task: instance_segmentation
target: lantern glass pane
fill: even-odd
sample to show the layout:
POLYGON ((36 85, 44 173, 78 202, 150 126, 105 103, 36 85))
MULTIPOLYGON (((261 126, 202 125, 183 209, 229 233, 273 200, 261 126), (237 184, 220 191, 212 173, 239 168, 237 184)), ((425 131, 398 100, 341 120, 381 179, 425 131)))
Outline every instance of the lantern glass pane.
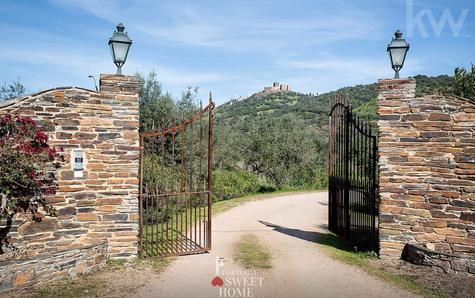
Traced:
POLYGON ((115 63, 121 63, 121 64, 125 63, 126 58, 128 50, 130 46, 130 43, 113 42, 111 44, 111 47, 113 47, 112 51, 113 57, 115 63))
POLYGON ((111 56, 114 62, 115 62, 115 57, 113 47, 113 43, 109 43, 111 54, 111 56))
POLYGON ((406 54, 407 48, 394 48, 390 49, 391 54, 391 58, 393 67, 400 68, 403 66, 404 60, 406 54))

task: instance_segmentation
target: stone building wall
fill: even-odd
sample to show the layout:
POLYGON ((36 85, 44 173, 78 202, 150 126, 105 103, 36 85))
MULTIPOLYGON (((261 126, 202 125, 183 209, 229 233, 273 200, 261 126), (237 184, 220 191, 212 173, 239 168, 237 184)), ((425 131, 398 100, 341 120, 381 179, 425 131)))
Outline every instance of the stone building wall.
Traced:
MULTIPOLYGON (((116 258, 132 258, 137 256, 138 217, 139 119, 138 95, 139 81, 137 76, 100 75, 100 92, 74 87, 57 88, 6 102, 0 103, 0 116, 8 113, 31 117, 49 134, 49 144, 57 148, 64 147, 64 161, 55 174, 58 180, 58 192, 46 199, 57 209, 57 217, 46 217, 40 222, 27 221, 21 216, 15 218, 7 239, 11 246, 2 248, 6 251, 0 255, 0 268, 14 261, 17 269, 22 260, 31 267, 31 259, 40 260, 62 254, 86 247, 102 246, 106 242, 107 257, 116 258), (84 171, 74 171, 72 165, 72 150, 84 151, 84 171)), ((0 228, 5 228, 5 222, 0 222, 0 228)))
POLYGON ((379 132, 380 172, 379 179, 381 200, 379 222, 380 244, 380 256, 384 258, 399 258, 406 243, 421 245, 429 250, 471 257, 475 256, 475 104, 466 99, 440 95, 415 97, 416 79, 379 80, 379 132))

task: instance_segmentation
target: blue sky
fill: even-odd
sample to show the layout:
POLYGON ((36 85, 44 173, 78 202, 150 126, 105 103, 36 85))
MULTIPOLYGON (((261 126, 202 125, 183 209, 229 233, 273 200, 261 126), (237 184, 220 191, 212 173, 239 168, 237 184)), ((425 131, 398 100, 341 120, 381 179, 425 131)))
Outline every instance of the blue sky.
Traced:
POLYGON ((122 22, 133 41, 128 60, 123 68, 125 74, 155 70, 165 89, 177 95, 188 86, 199 86, 201 98, 212 91, 217 102, 222 103, 234 96, 251 94, 276 81, 291 84, 294 90, 305 92, 325 92, 345 86, 374 82, 393 75, 385 48, 397 28, 402 30, 411 47, 401 76, 451 74, 456 66, 469 67, 471 62, 475 63, 475 0, 453 0, 345 1, 295 0, 291 1, 225 0, 212 1, 146 0, 109 1, 103 0, 0 0, 0 83, 19 79, 31 92, 58 86, 77 86, 93 88, 93 82, 88 76, 115 72, 107 42, 117 23, 122 22))

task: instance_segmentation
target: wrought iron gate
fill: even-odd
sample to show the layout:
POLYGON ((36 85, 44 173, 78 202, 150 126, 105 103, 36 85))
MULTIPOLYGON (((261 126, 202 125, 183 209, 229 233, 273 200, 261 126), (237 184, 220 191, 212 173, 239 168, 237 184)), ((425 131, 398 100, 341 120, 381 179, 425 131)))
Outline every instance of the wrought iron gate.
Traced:
POLYGON ((190 254, 211 251, 212 164, 213 110, 215 106, 210 96, 209 105, 202 109, 201 103, 199 111, 188 119, 175 123, 174 119, 170 128, 165 128, 162 120, 160 132, 141 133, 140 138, 141 157, 140 170, 140 191, 139 200, 140 222, 140 232, 139 247, 140 255, 144 257, 161 255, 162 256, 190 254))
POLYGON ((329 133, 329 159, 328 163, 329 179, 329 229, 340 236, 357 245, 359 249, 366 249, 378 251, 377 217, 378 211, 377 160, 377 141, 370 124, 361 120, 355 115, 343 95, 338 95, 334 100, 330 114, 329 133))

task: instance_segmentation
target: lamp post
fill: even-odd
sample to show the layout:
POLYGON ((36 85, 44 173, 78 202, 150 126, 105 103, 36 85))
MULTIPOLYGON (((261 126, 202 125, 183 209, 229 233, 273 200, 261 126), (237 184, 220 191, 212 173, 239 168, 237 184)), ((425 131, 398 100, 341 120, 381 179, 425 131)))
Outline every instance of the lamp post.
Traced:
POLYGON ((394 37, 389 45, 388 44, 387 50, 389 54, 391 61, 392 67, 395 72, 395 79, 399 78, 399 72, 402 68, 404 64, 407 53, 409 49, 409 45, 406 40, 402 38, 402 33, 399 29, 395 33, 395 39, 394 37))
POLYGON ((127 58, 128 53, 131 43, 132 45, 132 40, 128 36, 126 32, 124 32, 125 26, 121 23, 119 23, 116 28, 116 30, 113 34, 108 43, 110 47, 112 56, 114 63, 117 67, 117 75, 122 75, 121 67, 123 66, 127 58))

